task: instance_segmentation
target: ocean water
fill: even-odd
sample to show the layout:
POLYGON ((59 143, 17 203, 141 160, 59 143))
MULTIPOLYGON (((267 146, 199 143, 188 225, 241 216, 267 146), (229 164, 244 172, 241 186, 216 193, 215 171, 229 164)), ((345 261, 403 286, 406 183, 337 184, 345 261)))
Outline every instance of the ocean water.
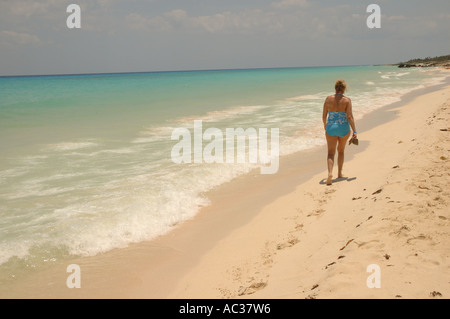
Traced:
POLYGON ((75 256, 91 256, 133 243, 149 240, 170 231, 176 225, 195 216, 200 209, 210 203, 207 192, 262 165, 258 163, 195 163, 175 164, 171 157, 171 151, 177 141, 170 139, 175 128, 193 129, 194 120, 203 120, 203 129, 216 128, 224 132, 226 128, 279 128, 280 156, 286 155, 325 144, 321 119, 323 103, 326 96, 334 93, 334 81, 341 77, 347 81, 356 119, 380 107, 400 100, 403 95, 414 90, 441 83, 446 78, 436 70, 401 69, 391 66, 353 66, 349 67, 329 67, 172 72, 86 75, 12 77, 0 77, 0 281, 11 279, 16 273, 75 256))

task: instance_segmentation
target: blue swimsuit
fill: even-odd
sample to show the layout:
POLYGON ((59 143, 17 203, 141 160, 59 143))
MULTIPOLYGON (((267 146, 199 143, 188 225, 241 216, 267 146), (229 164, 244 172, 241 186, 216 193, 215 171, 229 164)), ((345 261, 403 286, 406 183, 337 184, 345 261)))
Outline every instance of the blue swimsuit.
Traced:
POLYGON ((328 112, 329 115, 326 127, 326 131, 330 136, 334 136, 345 137, 350 131, 350 127, 347 116, 346 112, 328 112))

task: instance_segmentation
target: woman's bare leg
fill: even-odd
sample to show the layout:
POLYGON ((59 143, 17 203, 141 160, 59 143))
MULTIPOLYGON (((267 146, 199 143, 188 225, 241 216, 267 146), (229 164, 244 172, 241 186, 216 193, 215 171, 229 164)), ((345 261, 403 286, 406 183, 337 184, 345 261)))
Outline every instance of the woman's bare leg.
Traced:
POLYGON ((339 178, 343 177, 342 170, 343 170, 344 158, 344 154, 346 145, 348 140, 350 136, 350 132, 344 137, 339 137, 338 142, 339 140, 337 148, 338 150, 338 176, 339 178))
POLYGON ((328 148, 327 162, 328 172, 327 185, 331 185, 332 183, 332 174, 334 163, 334 159, 336 151, 337 141, 338 143, 338 137, 333 137, 326 133, 327 144, 328 148))

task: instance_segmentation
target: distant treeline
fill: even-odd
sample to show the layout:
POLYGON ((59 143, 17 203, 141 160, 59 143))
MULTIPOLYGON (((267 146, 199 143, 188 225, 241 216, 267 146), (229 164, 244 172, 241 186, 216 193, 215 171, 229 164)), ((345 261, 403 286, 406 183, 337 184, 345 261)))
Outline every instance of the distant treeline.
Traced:
POLYGON ((449 69, 450 65, 450 55, 445 55, 447 56, 430 57, 419 59, 413 59, 406 62, 402 62, 396 65, 400 68, 419 67, 423 67, 442 66, 449 69))
POLYGON ((401 63, 406 64, 428 63, 433 62, 437 62, 437 63, 441 62, 445 62, 450 60, 450 55, 444 55, 446 56, 430 57, 429 57, 421 59, 413 59, 405 62, 401 62, 401 63))

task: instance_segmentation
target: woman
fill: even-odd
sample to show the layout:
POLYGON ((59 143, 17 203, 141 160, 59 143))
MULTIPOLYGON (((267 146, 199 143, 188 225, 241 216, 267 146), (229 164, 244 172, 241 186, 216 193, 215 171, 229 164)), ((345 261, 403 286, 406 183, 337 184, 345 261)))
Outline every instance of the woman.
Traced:
POLYGON ((328 154, 327 158, 328 172, 327 185, 331 185, 332 183, 334 159, 337 148, 338 154, 338 176, 339 178, 343 177, 342 171, 344 160, 344 154, 346 143, 351 134, 351 129, 353 132, 353 138, 357 138, 357 135, 352 110, 352 104, 350 98, 344 96, 345 91, 347 86, 345 81, 340 79, 335 82, 335 90, 336 94, 327 97, 324 103, 323 112, 323 120, 328 148, 328 154))

